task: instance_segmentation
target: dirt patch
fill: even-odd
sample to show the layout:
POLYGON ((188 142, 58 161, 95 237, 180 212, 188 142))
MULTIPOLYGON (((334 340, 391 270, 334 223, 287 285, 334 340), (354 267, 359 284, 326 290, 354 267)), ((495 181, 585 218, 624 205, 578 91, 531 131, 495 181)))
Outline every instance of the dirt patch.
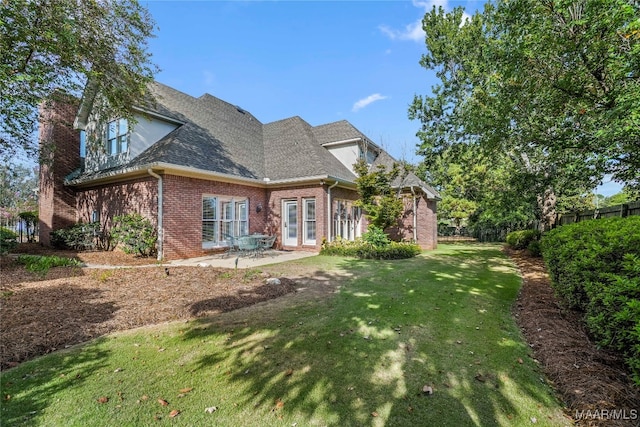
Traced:
POLYGON ((597 348, 591 341, 583 325, 581 313, 563 308, 555 296, 542 259, 529 256, 526 251, 516 251, 504 249, 517 265, 523 277, 523 285, 514 310, 515 317, 533 351, 534 356, 566 405, 568 414, 581 426, 638 426, 640 421, 632 415, 640 416, 640 390, 634 387, 621 358, 612 353, 597 348))

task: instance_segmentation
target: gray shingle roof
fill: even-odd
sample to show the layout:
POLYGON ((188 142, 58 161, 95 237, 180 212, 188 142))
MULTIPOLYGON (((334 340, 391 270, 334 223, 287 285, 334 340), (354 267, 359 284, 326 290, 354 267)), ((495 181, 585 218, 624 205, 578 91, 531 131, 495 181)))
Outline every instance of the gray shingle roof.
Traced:
MULTIPOLYGON (((145 110, 181 123, 177 128, 127 163, 118 167, 73 177, 75 182, 97 178, 102 171, 111 175, 157 163, 163 163, 262 181, 265 177, 272 181, 293 180, 324 176, 350 182, 355 180, 355 175, 327 150, 322 144, 353 139, 370 140, 350 123, 344 120, 314 127, 298 116, 264 124, 247 111, 208 94, 196 98, 157 82, 149 88, 155 98, 155 103, 146 105, 145 110)), ((375 164, 382 163, 390 166, 395 160, 381 149, 375 164)), ((412 173, 409 178, 414 185, 427 186, 412 173)))
POLYGON ((353 181, 356 177, 346 167, 327 150, 320 145, 314 134, 314 128, 298 116, 266 124, 264 128, 265 161, 267 177, 273 180, 293 179, 308 176, 317 176, 326 175, 348 181, 353 181))

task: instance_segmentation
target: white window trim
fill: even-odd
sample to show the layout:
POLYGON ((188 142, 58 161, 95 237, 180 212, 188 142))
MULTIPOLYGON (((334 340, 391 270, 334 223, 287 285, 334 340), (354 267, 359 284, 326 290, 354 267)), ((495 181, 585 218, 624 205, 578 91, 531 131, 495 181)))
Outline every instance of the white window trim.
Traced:
POLYGON ((128 152, 130 143, 129 139, 130 137, 130 127, 127 119, 121 118, 117 118, 119 119, 112 120, 108 122, 104 131, 104 137, 106 152, 108 156, 116 156, 128 152), (116 129, 114 138, 109 139, 109 126, 114 123, 116 129), (119 132, 120 128, 119 121, 125 121, 126 125, 127 132, 122 134, 119 132), (124 136, 126 140, 126 150, 122 150, 122 146, 120 138, 124 136), (116 150, 114 153, 111 149, 111 140, 115 140, 116 145, 115 146, 116 150))
POLYGON ((305 198, 302 200, 303 204, 303 245, 315 245, 317 240, 317 203, 315 198, 305 198), (310 220, 308 218, 308 203, 313 201, 314 209, 314 219, 312 220, 314 225, 314 234, 316 237, 315 239, 308 239, 308 228, 310 220))
POLYGON ((203 194, 202 197, 201 219, 202 223, 202 249, 209 249, 223 247, 227 247, 228 243, 222 236, 226 229, 225 224, 232 223, 231 227, 234 235, 244 234, 240 232, 243 229, 248 233, 249 227, 249 198, 236 198, 232 196, 217 195, 211 194, 203 194), (216 218, 208 219, 204 218, 204 199, 215 199, 215 208, 216 218), (204 226, 205 222, 214 223, 214 233, 213 240, 205 240, 204 231, 204 226), (231 218, 224 218, 223 204, 231 202, 231 218), (244 203, 245 205, 245 219, 239 218, 239 206, 244 203), (245 223, 243 228, 241 223, 245 223))

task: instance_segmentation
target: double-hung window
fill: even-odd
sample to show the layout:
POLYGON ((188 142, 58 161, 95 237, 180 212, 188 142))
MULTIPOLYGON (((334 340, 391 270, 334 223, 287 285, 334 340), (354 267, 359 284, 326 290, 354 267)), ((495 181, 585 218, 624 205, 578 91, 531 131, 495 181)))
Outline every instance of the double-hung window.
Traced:
POLYGON ((127 152, 128 148, 129 129, 127 120, 122 118, 110 122, 107 124, 106 135, 106 146, 107 154, 111 156, 127 152))
POLYGON ((303 218, 304 222, 303 227, 303 244, 316 244, 316 206, 315 199, 304 199, 303 202, 304 207, 303 212, 303 218))
POLYGON ((203 196, 202 223, 202 241, 203 249, 224 246, 228 244, 228 236, 232 236, 236 237, 248 234, 248 201, 245 199, 237 199, 225 196, 203 196))

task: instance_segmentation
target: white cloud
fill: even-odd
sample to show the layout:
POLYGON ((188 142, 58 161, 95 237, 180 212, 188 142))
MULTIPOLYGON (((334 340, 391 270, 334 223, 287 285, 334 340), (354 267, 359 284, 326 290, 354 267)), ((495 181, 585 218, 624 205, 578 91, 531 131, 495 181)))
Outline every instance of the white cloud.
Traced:
MULTIPOLYGON (((414 6, 424 11, 421 17, 416 21, 405 26, 404 29, 395 29, 385 25, 381 25, 377 28, 384 34, 392 40, 410 40, 418 42, 424 42, 425 37, 425 33, 422 28, 422 16, 426 13, 432 10, 433 6, 440 7, 446 10, 450 10, 449 4, 449 0, 429 0, 425 1, 413 0, 412 2, 414 6)), ((471 15, 465 12, 464 11, 462 18, 461 27, 465 23, 467 19, 471 20, 471 15)))
POLYGON ((352 109, 353 112, 356 112, 361 109, 377 101, 386 99, 389 98, 378 93, 376 93, 357 101, 353 106, 352 109))

